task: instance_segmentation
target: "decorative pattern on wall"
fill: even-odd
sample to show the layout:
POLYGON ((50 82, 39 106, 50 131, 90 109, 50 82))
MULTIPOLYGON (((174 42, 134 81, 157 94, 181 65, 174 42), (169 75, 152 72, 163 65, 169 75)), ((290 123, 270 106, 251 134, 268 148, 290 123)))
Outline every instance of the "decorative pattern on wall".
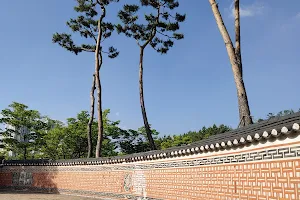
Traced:
MULTIPOLYGON (((187 167, 202 166, 223 164, 240 163, 259 161, 266 161, 275 159, 296 158, 300 158, 300 145, 295 146, 279 148, 275 148, 266 150, 254 151, 238 154, 231 154, 224 156, 220 156, 208 158, 203 158, 186 160, 166 162, 160 162, 145 164, 118 165, 97 166, 91 167, 87 166, 77 167, 65 166, 67 167, 45 166, 27 166, 26 169, 27 172, 38 171, 97 171, 104 171, 127 170, 146 170, 168 168, 178 168, 187 167)), ((19 171, 20 169, 19 167, 15 167, 5 167, 1 170, 6 171, 19 171)))
POLYGON ((23 171, 21 172, 13 172, 12 175, 12 184, 15 186, 28 186, 32 185, 32 183, 33 177, 31 172, 27 172, 23 171))
POLYGON ((42 167, 34 166, 18 166, 10 167, 6 166, 1 169, 0 176, 8 172, 12 172, 12 185, 9 187, 23 187, 33 189, 39 189, 47 191, 52 188, 51 184, 55 185, 57 191, 61 193, 68 193, 84 195, 88 195, 92 194, 107 198, 148 199, 158 200, 159 199, 173 200, 226 199, 265 199, 269 200, 282 199, 300 199, 300 145, 285 147, 274 147, 269 149, 216 157, 153 163, 127 166, 121 166, 113 165, 104 167, 102 166, 70 166, 62 167, 46 166, 42 167), (48 181, 47 177, 52 177, 48 181), (34 178, 32 182, 32 174, 34 178))
POLYGON ((147 196, 146 189, 147 185, 147 181, 145 175, 144 176, 144 171, 140 170, 138 170, 134 172, 133 177, 133 190, 134 194, 145 197, 147 196))
POLYGON ((206 166, 187 168, 162 169, 145 171, 146 178, 149 183, 149 187, 147 187, 147 195, 153 197, 157 197, 168 200, 183 199, 193 200, 208 199, 216 200, 227 199, 245 199, 277 200, 282 199, 293 200, 300 199, 300 160, 296 159, 291 160, 285 160, 268 162, 248 163, 240 165, 235 164, 206 166))
POLYGON ((129 173, 127 173, 124 178, 124 190, 127 192, 129 192, 132 187, 132 175, 129 173))

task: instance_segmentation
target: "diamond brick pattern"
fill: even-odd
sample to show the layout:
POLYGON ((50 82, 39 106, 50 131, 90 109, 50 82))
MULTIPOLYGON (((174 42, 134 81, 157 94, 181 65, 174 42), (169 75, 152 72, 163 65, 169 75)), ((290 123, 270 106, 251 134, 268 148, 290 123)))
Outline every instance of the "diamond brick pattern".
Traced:
POLYGON ((125 199, 133 199, 172 200, 227 199, 264 199, 269 200, 286 199, 293 200, 300 199, 300 145, 294 144, 259 150, 254 149, 248 152, 241 153, 237 152, 225 155, 212 157, 202 157, 168 161, 169 160, 159 160, 149 163, 145 162, 137 163, 127 163, 116 165, 108 165, 90 166, 86 165, 78 166, 5 166, 0 169, 0 188, 8 187, 13 188, 27 188, 35 190, 74 194, 98 196, 102 198, 125 199))
POLYGON ((145 175, 147 180, 147 194, 152 197, 157 197, 165 199, 194 199, 192 200, 201 199, 271 199, 300 199, 300 160, 268 162, 263 162, 250 164, 224 165, 220 165, 204 167, 200 167, 173 169, 165 169, 145 171, 145 175))

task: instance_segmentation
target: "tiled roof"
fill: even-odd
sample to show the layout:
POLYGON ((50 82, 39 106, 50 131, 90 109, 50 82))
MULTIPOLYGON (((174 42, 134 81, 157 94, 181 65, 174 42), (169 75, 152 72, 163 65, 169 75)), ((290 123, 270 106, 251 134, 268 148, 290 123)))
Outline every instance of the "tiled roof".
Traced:
POLYGON ((209 137, 209 138, 187 145, 169 148, 165 150, 158 150, 113 157, 109 158, 101 158, 61 160, 28 160, 24 161, 16 160, 15 161, 9 160, 5 161, 3 165, 80 165, 85 164, 96 165, 120 163, 133 162, 145 160, 151 160, 175 157, 193 154, 210 151, 216 151, 223 148, 231 148, 262 140, 266 140, 272 137, 278 137, 282 135, 287 135, 293 132, 299 133, 300 116, 300 112, 282 117, 277 117, 257 123, 252 125, 209 137))

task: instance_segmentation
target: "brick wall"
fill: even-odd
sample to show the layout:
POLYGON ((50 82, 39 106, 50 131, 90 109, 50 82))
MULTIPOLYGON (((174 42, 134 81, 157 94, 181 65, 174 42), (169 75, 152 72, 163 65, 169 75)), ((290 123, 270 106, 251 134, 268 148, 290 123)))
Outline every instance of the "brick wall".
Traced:
POLYGON ((28 188, 36 190, 49 190, 61 193, 68 193, 89 196, 89 195, 115 199, 122 199, 126 198, 137 199, 141 199, 145 197, 152 199, 185 200, 214 199, 286 199, 300 199, 300 144, 299 137, 288 140, 257 144, 253 144, 244 148, 220 151, 208 152, 185 156, 137 162, 112 164, 90 165, 75 165, 69 164, 65 166, 54 166, 50 165, 36 166, 26 166, 22 165, 16 166, 5 166, 0 169, 0 188, 14 187, 17 188, 28 188))
POLYGON ((0 187, 3 186, 11 185, 12 183, 12 173, 8 172, 1 172, 0 170, 0 187))

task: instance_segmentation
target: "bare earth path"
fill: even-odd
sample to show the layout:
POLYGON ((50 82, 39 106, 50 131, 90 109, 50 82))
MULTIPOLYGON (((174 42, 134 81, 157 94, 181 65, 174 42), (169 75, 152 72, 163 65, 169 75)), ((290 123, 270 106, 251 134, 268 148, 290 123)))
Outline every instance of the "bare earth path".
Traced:
POLYGON ((0 193, 0 200, 91 200, 95 198, 88 198, 72 196, 65 195, 47 194, 8 194, 0 193))
MULTIPOLYGON (((99 198, 91 198, 76 196, 65 195, 53 194, 34 193, 33 193, 17 191, 6 191, 0 190, 0 200, 96 200, 98 199, 99 200, 99 198)), ((110 200, 112 199, 106 198, 101 198, 101 200, 110 200)))

